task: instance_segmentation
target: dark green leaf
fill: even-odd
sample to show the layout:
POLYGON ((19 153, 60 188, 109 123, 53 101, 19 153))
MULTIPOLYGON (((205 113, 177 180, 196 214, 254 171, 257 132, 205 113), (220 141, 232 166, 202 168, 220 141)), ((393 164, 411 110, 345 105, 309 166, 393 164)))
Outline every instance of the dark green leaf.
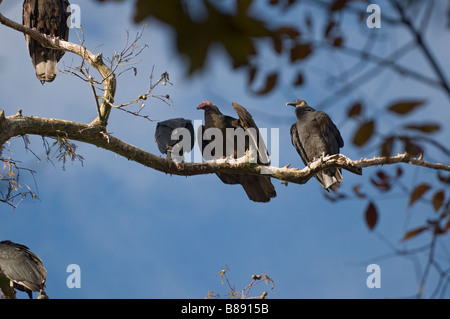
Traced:
POLYGON ((275 37, 274 31, 269 30, 267 22, 251 15, 248 11, 254 0, 236 0, 234 10, 230 12, 223 10, 213 1, 203 1, 202 3, 206 9, 201 21, 193 19, 185 8, 183 1, 141 0, 136 0, 135 21, 140 22, 147 18, 154 18, 174 28, 175 34, 176 48, 179 54, 186 57, 189 67, 189 74, 204 68, 208 56, 212 52, 211 48, 218 44, 225 49, 234 68, 248 65, 251 58, 256 52, 254 42, 259 38, 275 37))

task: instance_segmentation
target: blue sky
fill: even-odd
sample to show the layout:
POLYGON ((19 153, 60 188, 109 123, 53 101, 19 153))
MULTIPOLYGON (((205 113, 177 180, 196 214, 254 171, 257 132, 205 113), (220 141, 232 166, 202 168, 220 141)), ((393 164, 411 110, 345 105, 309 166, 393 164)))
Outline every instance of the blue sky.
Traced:
MULTIPOLYGON (((379 168, 365 169, 363 178, 344 171, 342 187, 349 193, 354 184, 363 183, 363 190, 377 200, 380 218, 375 232, 369 232, 362 216, 368 200, 351 199, 335 203, 325 200, 320 186, 314 179, 303 185, 281 185, 280 180, 273 180, 278 196, 268 204, 250 202, 241 187, 222 184, 215 175, 189 177, 171 176, 145 167, 97 147, 75 142, 85 161, 66 164, 65 170, 56 159, 46 162, 41 137, 30 137, 32 150, 40 157, 40 161, 24 150, 22 138, 13 139, 10 146, 14 156, 34 171, 39 200, 26 199, 13 214, 8 206, 0 206, 0 237, 26 245, 42 259, 48 272, 46 292, 52 298, 204 298, 211 289, 224 296, 227 291, 216 274, 228 264, 230 282, 240 289, 250 283, 252 274, 266 273, 275 281, 275 288, 266 287, 256 288, 255 295, 268 288, 269 298, 378 298, 411 296, 417 291, 418 281, 414 263, 402 257, 375 259, 393 251, 379 236, 385 237, 399 247, 416 247, 427 235, 405 244, 399 242, 405 231, 419 225, 427 211, 421 203, 407 210, 408 199, 399 189, 385 197, 369 186, 368 177, 379 168), (368 289, 366 267, 374 262, 381 266, 381 289, 368 289), (77 263, 81 269, 81 288, 68 289, 66 267, 77 263)), ((279 87, 271 95, 260 97, 248 92, 245 73, 233 70, 220 48, 205 71, 191 78, 186 77, 183 61, 173 50, 171 29, 148 20, 141 43, 150 46, 142 53, 137 76, 127 73, 118 78, 116 104, 127 102, 148 90, 149 75, 154 67, 155 77, 167 71, 174 86, 159 86, 154 93, 171 95, 175 105, 169 106, 155 99, 146 101, 146 112, 156 121, 179 117, 201 120, 204 113, 195 109, 203 100, 212 100, 226 114, 235 116, 230 102, 238 102, 249 110, 260 128, 280 128, 280 166, 304 167, 290 142, 289 127, 296 119, 292 108, 283 105, 287 102, 301 97, 317 108, 336 87, 323 81, 324 74, 335 74, 356 62, 344 56, 330 60, 328 50, 315 55, 309 63, 298 67, 306 73, 307 83, 296 90, 279 87)), ((75 77, 60 73, 53 83, 42 86, 35 76, 22 34, 0 25, 0 39, 7 44, 0 47, 0 107, 9 116, 22 109, 23 114, 89 123, 96 116, 91 88, 75 77)), ((448 100, 439 92, 385 71, 376 80, 324 106, 340 130, 346 144, 341 153, 355 159, 375 155, 375 148, 355 149, 350 143, 356 126, 344 116, 346 110, 357 98, 367 102, 369 115, 383 116, 383 108, 398 96, 425 98, 430 105, 415 114, 416 119, 431 118, 449 124, 448 100)), ((127 29, 133 37, 143 27, 132 22, 133 11, 130 3, 99 5, 91 1, 79 0, 86 47, 109 56, 124 47, 127 29)), ((156 124, 113 109, 108 130, 112 135, 155 154, 159 154, 153 138, 156 124)), ((383 24, 381 30, 370 30, 349 19, 344 33, 352 32, 351 44, 357 46, 372 32, 378 32, 380 45, 374 47, 373 53, 393 52, 401 43, 405 35, 383 24)), ((436 53, 445 70, 450 70, 448 34, 434 25, 427 33, 433 36, 436 53)), ((409 185, 424 180, 435 183, 434 173, 424 169, 402 165, 405 172, 404 184, 409 185)), ((14 0, 4 0, 1 13, 16 21, 21 21, 21 4, 14 0)), ((412 64, 429 74, 427 63, 413 51, 401 63, 412 64)), ((289 74, 289 65, 284 61, 273 62, 273 56, 267 51, 267 68, 281 68, 289 74)), ((431 149, 427 159, 448 162, 441 153, 431 149)), ((79 58, 66 53, 62 60, 65 64, 79 63, 79 58)), ((442 142, 450 132, 446 126, 434 137, 442 142)), ((286 14, 286 19, 293 19, 302 7, 286 14)), ((78 44, 77 35, 71 29, 70 40, 78 44)), ((384 132, 395 130, 387 121, 384 132)), ((381 3, 383 12, 390 11, 386 4, 381 3)), ((33 178, 24 176, 34 188, 33 178)), ((391 173, 396 167, 387 167, 391 173)))

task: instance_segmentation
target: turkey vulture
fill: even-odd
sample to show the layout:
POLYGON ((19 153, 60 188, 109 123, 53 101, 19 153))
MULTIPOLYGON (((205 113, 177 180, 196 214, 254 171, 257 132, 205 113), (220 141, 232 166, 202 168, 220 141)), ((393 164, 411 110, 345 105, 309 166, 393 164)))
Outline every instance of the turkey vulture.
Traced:
POLYGON ((2 292, 2 296, 8 299, 15 299, 15 288, 26 292, 31 300, 32 297, 32 291, 42 291, 45 287, 46 275, 46 271, 40 258, 31 252, 28 247, 7 240, 0 242, 0 289, 2 292))
POLYGON ((192 149, 195 141, 193 125, 191 120, 180 118, 175 118, 156 123, 157 125, 155 132, 155 143, 157 144, 158 148, 162 154, 167 154, 167 159, 171 159, 173 158, 181 161, 184 160, 183 153, 190 152, 192 149), (183 139, 190 138, 186 141, 183 139), (173 135, 175 139, 171 139, 173 135), (178 146, 176 149, 173 147, 178 146))
MULTIPOLYGON (((296 114, 298 121, 291 126, 290 132, 292 143, 300 156, 304 164, 306 165, 324 156, 328 155, 339 154, 340 148, 345 145, 339 131, 328 115, 324 112, 313 109, 303 99, 298 99, 285 105, 294 105, 296 114)), ((329 189, 336 190, 343 178, 340 169, 330 168, 319 173, 315 176, 323 188, 327 190, 329 189)))
MULTIPOLYGON (((67 20, 70 15, 67 11, 69 4, 68 0, 25 0, 23 4, 23 24, 28 27, 48 36, 55 37, 67 41, 69 33, 69 28, 67 24, 67 20)), ((25 35, 29 53, 36 71, 36 75, 43 85, 46 82, 52 82, 55 78, 57 74, 57 62, 61 59, 65 52, 61 50, 55 50, 44 47, 28 35, 25 35)))
MULTIPOLYGON (((233 107, 238 113, 239 119, 224 115, 220 111, 217 106, 208 101, 204 101, 197 108, 205 111, 205 125, 201 127, 201 131, 199 135, 199 145, 201 148, 203 156, 206 160, 223 158, 224 157, 230 157, 237 158, 244 154, 240 154, 239 149, 243 149, 247 154, 253 149, 249 147, 251 142, 250 139, 255 139, 253 143, 256 149, 257 163, 268 164, 268 155, 262 141, 259 137, 259 131, 250 114, 241 106, 233 102, 233 107), (245 139, 244 145, 238 145, 237 138, 232 136, 232 150, 229 146, 230 137, 226 134, 227 129, 240 129, 248 133, 249 137, 245 139), (216 149, 212 150, 210 155, 207 150, 208 146, 217 138, 214 134, 214 140, 211 135, 210 143, 205 137, 209 129, 216 129, 222 138, 223 144, 216 149)), ((241 184, 247 195, 252 201, 259 202, 269 202, 271 198, 276 197, 276 191, 270 180, 270 177, 265 176, 222 173, 216 173, 223 183, 228 184, 241 184)))

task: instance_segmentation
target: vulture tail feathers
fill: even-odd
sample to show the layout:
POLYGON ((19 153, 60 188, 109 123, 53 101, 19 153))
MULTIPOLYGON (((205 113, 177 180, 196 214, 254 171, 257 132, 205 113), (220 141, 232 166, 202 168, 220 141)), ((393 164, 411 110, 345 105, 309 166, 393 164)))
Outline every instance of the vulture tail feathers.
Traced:
POLYGON ((271 198, 276 197, 276 192, 274 187, 270 181, 270 177, 265 177, 249 175, 243 175, 240 179, 240 183, 243 187, 249 199, 256 202, 269 202, 271 198))
POLYGON ((316 177, 323 188, 327 190, 330 189, 334 191, 335 191, 339 188, 340 184, 340 183, 343 179, 341 172, 337 169, 333 170, 335 171, 329 171, 331 170, 324 171, 316 175, 316 177))
POLYGON ((33 64, 35 65, 36 75, 37 77, 42 83, 47 82, 52 82, 56 78, 57 74, 57 64, 56 53, 47 51, 48 53, 47 57, 37 52, 33 55, 33 64))

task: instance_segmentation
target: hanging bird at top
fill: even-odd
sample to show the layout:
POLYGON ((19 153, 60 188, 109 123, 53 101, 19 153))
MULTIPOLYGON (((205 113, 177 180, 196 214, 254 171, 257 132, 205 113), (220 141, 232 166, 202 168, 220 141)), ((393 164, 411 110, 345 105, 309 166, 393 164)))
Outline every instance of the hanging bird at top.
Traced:
MULTIPOLYGON (((340 150, 344 145, 344 142, 339 131, 328 115, 325 112, 317 111, 308 105, 307 102, 300 99, 285 104, 290 105, 295 107, 295 113, 298 120, 290 128, 291 141, 301 158, 304 164, 307 165, 327 155, 339 154, 340 150)), ((343 178, 340 169, 336 168, 331 168, 322 171, 315 175, 321 186, 328 191, 328 189, 337 190, 343 178)))
MULTIPOLYGON (((243 107, 236 103, 233 103, 233 107, 236 111, 239 117, 238 119, 229 116, 223 115, 217 107, 209 101, 205 101, 196 108, 205 111, 205 125, 201 127, 201 131, 198 135, 199 145, 202 151, 203 157, 207 160, 228 157, 239 158, 239 149, 243 149, 246 153, 250 153, 250 142, 247 138, 243 144, 239 146, 234 135, 231 141, 233 147, 227 148, 227 144, 230 140, 227 135, 227 128, 232 130, 241 129, 249 133, 250 137, 254 140, 252 145, 257 145, 256 150, 257 163, 269 165, 269 157, 267 151, 263 142, 259 136, 259 131, 251 116, 243 107), (222 150, 221 154, 214 149, 214 155, 211 151, 211 158, 204 149, 208 147, 210 143, 214 143, 216 136, 209 143, 205 138, 205 132, 209 129, 218 129, 221 133, 223 145, 218 148, 222 150), (253 132, 255 136, 250 136, 253 132)), ((250 200, 257 202, 269 202, 271 198, 276 197, 276 192, 269 176, 222 173, 216 173, 223 183, 228 184, 241 184, 250 200)))
MULTIPOLYGON (((23 3, 23 23, 24 25, 50 37, 68 41, 69 30, 68 21, 70 14, 66 11, 70 3, 66 0, 25 0, 23 3)), ((64 54, 65 51, 46 48, 28 35, 25 35, 29 53, 36 71, 36 75, 43 85, 46 82, 51 82, 56 78, 57 72, 57 64, 64 54)))
POLYGON ((44 291, 46 278, 47 273, 40 258, 30 251, 28 247, 6 240, 0 242, 0 288, 3 298, 11 299, 15 299, 16 296, 15 291, 16 288, 27 293, 30 299, 32 298, 32 291, 39 291, 38 299, 44 299, 46 296, 44 291))

